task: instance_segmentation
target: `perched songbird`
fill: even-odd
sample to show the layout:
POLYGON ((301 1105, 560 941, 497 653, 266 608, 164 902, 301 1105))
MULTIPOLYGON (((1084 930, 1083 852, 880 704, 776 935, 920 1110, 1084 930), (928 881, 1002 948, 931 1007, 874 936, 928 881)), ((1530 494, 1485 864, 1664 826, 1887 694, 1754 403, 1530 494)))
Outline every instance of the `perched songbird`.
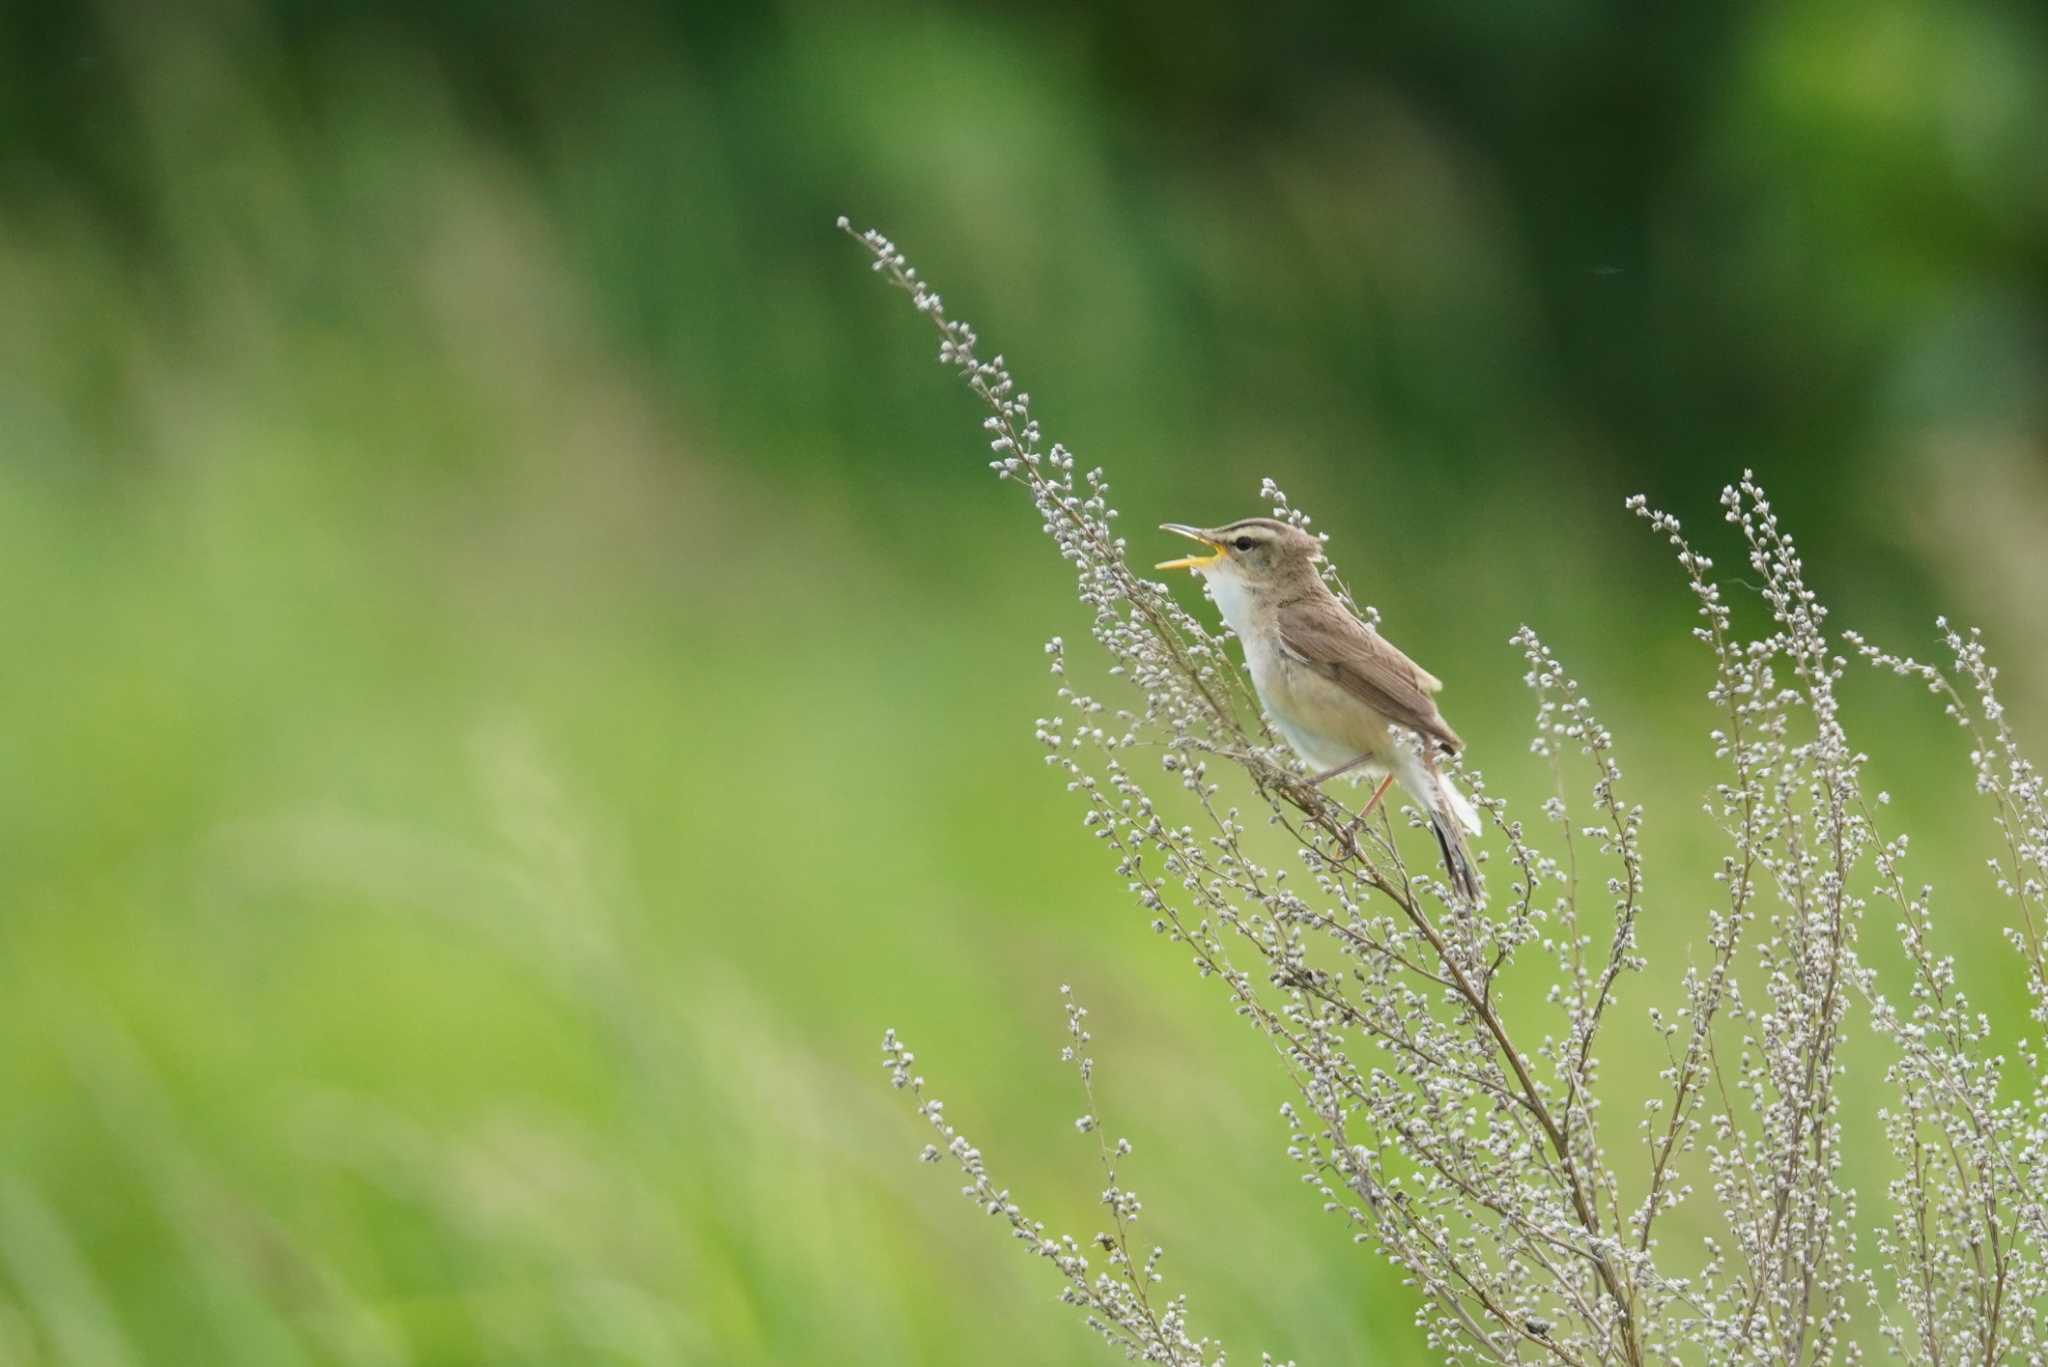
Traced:
POLYGON ((1482 888, 1464 836, 1481 831, 1476 809, 1437 768, 1437 753, 1456 754, 1463 746, 1432 699, 1442 683, 1352 614, 1323 581, 1316 568, 1321 546, 1316 536, 1276 519, 1253 517, 1210 529, 1168 523, 1161 528, 1206 544, 1215 554, 1162 562, 1157 569, 1188 569, 1205 578, 1208 593, 1241 643, 1261 704, 1279 732, 1316 773, 1311 784, 1354 771, 1384 776, 1360 815, 1362 821, 1397 780, 1429 817, 1454 888, 1467 900, 1477 904, 1482 888), (1421 740, 1421 753, 1394 740, 1389 726, 1405 727, 1421 740))

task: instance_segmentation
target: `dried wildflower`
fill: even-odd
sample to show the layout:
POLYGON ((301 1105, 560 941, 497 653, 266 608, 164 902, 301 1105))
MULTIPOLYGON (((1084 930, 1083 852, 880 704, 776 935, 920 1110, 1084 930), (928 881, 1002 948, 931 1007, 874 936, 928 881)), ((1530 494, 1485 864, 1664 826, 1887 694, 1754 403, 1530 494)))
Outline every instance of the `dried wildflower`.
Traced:
MULTIPOLYGON (((1227 1356, 1221 1346, 1192 1335, 1185 1296, 1162 1296, 1157 1290, 1164 1250, 1155 1246, 1141 1254, 1132 1239, 1132 1228, 1143 1213, 1139 1197, 1119 1180, 1119 1160, 1131 1151, 1127 1142, 1102 1139, 1095 1115, 1092 1062, 1077 1050, 1090 1041, 1081 1023, 1087 1014, 1063 987, 1071 1042, 1062 1059, 1075 1064, 1090 1113, 1081 1129, 1098 1134, 1097 1155, 1106 1185, 1100 1201, 1111 1212, 1112 1228, 1089 1239, 1105 1256, 1106 1270, 1095 1270, 1079 1241, 1070 1235, 1052 1235, 991 1177, 980 1152, 944 1118, 942 1102, 924 1097, 924 1079, 914 1073, 915 1057, 892 1030, 884 1033, 882 1062, 896 1087, 909 1090, 967 1181, 961 1193, 988 1214, 1002 1219, 1032 1254, 1052 1264, 1062 1281, 1060 1301, 1080 1311, 1088 1327, 1131 1360, 1167 1364, 1171 1367, 1225 1367, 1227 1356)), ((926 1156, 940 1152, 937 1146, 926 1146, 926 1156)))
MULTIPOLYGON (((1534 833, 1461 769, 1511 866, 1511 887, 1481 916, 1406 864, 1391 821, 1356 829, 1268 733, 1226 642, 1128 564, 1105 477, 1045 438, 1000 354, 990 359, 889 240, 870 230, 858 240, 940 334, 939 356, 983 402, 994 473, 1024 489, 1075 581, 1117 697, 1075 689, 1063 640, 1046 645, 1058 707, 1036 734, 1143 913, 1276 1049, 1300 1095, 1282 1109, 1289 1154, 1326 1210, 1406 1274, 1426 1341, 1449 1362, 1856 1363, 1876 1342, 1913 1364, 2037 1362, 2048 1358, 2048 1082, 2038 1033, 2018 1050, 2030 1079, 2016 1084, 1936 941, 1932 888, 1906 881, 1906 837, 1882 832, 1837 700, 1845 669, 1798 551, 1761 487, 1747 474, 1721 500, 1769 623, 1761 636, 1738 635, 1713 567, 1674 518, 1635 498, 1627 506, 1668 542, 1697 602, 1718 722, 1708 738, 1724 772, 1705 809, 1726 842, 1700 959, 1644 1017, 1669 1061, 1625 1144, 1604 1125, 1598 1046, 1644 962, 1635 931, 1646 909, 1641 806, 1626 794, 1618 747, 1575 677, 1529 627, 1513 636, 1537 707, 1531 749, 1555 777, 1534 833), (1891 1047, 1883 1137, 1894 1163, 1873 1260, 1855 1244, 1859 1194, 1845 1182, 1841 1093, 1845 1034, 1859 1018, 1891 1047), (1883 984, 1856 950, 1873 895, 1895 909, 1910 980, 1883 984), (1540 983, 1558 1027, 1528 1043, 1499 1011, 1496 985, 1540 983), (1659 1222, 1686 1201, 1709 1201, 1715 1234, 1697 1251, 1665 1248, 1659 1222), (1275 867, 1249 836, 1253 820, 1289 836, 1293 868, 1275 867), (1251 813, 1224 795, 1233 770, 1250 781, 1251 813)), ((1968 737, 1976 781, 2005 840, 1994 882, 2016 911, 2010 939, 2029 978, 2035 1031, 2048 1026, 2048 789, 2008 728, 1981 640, 1942 624, 1949 671, 1841 638, 1873 664, 1927 685, 1968 737)), ((1135 1359, 1201 1363, 1210 1346, 1186 1335, 1184 1298, 1159 1307, 1144 1293, 1159 1255, 1135 1263, 1127 1234, 1141 1207, 1116 1176, 1127 1145, 1102 1136, 1081 1009, 1068 1001, 1070 1045, 1088 1103, 1076 1128, 1097 1135, 1115 1230, 1095 1236, 1113 1271, 1090 1278, 1078 1245, 1031 1224, 929 1100, 919 1105, 971 1182, 965 1190, 1057 1266, 1096 1329, 1135 1359)), ((1275 516, 1306 529, 1310 520, 1268 481, 1261 489, 1275 516)), ((883 1048, 896 1085, 922 1090, 893 1035, 883 1048)))

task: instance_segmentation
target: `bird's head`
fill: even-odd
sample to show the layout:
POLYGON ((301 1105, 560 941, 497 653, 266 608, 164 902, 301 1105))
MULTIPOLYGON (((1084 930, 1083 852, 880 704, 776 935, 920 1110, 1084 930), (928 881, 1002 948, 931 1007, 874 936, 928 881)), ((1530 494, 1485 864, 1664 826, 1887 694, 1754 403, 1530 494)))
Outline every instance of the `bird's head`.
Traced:
POLYGON ((1314 535, 1274 518, 1255 517, 1208 529, 1173 523, 1163 524, 1161 529, 1184 536, 1211 548, 1213 555, 1191 556, 1158 564, 1157 569, 1187 569, 1203 575, 1226 575, 1254 585, 1276 582, 1310 571, 1313 562, 1320 558, 1320 541, 1314 535))

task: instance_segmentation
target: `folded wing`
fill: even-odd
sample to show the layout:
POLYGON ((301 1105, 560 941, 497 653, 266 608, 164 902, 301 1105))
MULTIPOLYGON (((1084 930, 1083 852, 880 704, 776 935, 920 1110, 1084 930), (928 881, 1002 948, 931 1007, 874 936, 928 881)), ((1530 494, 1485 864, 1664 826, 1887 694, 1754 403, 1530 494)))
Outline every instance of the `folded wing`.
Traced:
POLYGON ((1280 614, 1280 645, 1293 660, 1335 682, 1393 722, 1426 737, 1453 754, 1462 748, 1462 741, 1443 719, 1430 694, 1441 688, 1441 683, 1389 642, 1345 612, 1308 610, 1304 608, 1283 608, 1280 614))

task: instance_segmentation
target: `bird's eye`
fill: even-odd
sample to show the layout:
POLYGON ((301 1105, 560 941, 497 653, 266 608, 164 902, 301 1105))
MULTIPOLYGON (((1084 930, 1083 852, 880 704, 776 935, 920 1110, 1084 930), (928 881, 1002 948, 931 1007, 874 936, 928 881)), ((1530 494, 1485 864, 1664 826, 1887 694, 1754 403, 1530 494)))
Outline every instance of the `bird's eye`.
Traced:
POLYGON ((1240 536, 1234 543, 1236 548, 1241 551, 1248 551, 1254 547, 1254 540, 1248 536, 1240 536))

